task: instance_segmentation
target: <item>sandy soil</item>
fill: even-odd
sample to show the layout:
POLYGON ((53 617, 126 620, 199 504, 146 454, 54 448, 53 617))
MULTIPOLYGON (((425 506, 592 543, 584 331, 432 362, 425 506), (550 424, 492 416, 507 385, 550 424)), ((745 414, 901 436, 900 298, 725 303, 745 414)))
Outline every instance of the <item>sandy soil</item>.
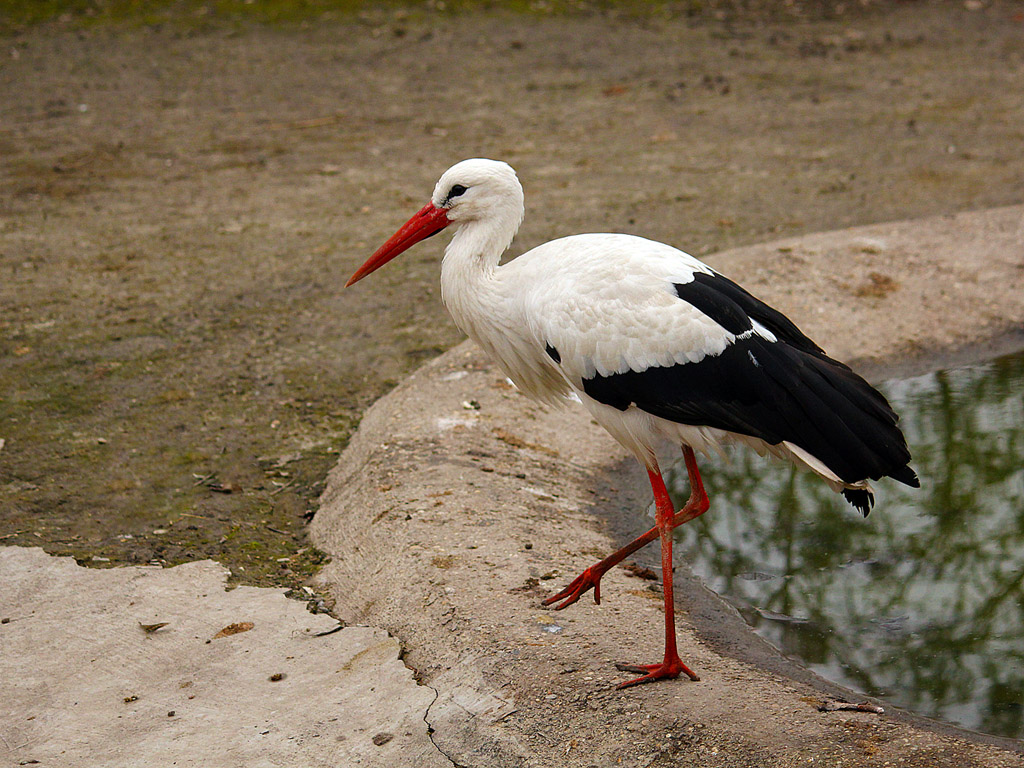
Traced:
POLYGON ((516 249, 577 231, 615 229, 661 238, 701 255, 736 245, 850 225, 1015 203, 1024 198, 1023 26, 1018 5, 997 2, 974 11, 956 3, 853 7, 835 19, 746 19, 653 12, 643 16, 412 12, 397 10, 275 28, 204 18, 167 19, 160 25, 58 22, 4 33, 0 71, 0 440, 0 542, 41 545, 87 562, 171 562, 213 556, 248 583, 299 584, 319 563, 303 532, 327 471, 367 405, 413 369, 460 339, 436 298, 436 252, 425 248, 394 265, 366 290, 341 292, 346 275, 424 198, 441 169, 468 155, 494 156, 516 164, 527 186, 528 216, 516 249))

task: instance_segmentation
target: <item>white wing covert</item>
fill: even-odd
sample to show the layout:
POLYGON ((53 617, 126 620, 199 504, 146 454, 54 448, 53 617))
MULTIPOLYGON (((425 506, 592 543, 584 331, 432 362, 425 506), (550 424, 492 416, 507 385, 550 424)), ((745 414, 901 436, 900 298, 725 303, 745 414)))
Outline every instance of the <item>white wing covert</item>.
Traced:
POLYGON ((697 272, 713 276, 713 270, 685 253, 659 243, 627 235, 584 235, 553 241, 521 257, 524 282, 528 281, 532 289, 524 294, 524 314, 529 320, 534 335, 575 388, 581 388, 582 379, 698 361, 709 355, 720 354, 735 336, 698 308, 679 298, 674 285, 690 283, 697 272))

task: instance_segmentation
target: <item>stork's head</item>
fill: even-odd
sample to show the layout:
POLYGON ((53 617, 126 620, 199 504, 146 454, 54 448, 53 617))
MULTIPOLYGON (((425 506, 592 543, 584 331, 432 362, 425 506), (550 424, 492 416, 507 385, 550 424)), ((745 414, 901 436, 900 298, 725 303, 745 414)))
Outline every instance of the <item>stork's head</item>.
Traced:
POLYGON ((454 165, 445 172, 436 184, 431 200, 404 225, 361 266, 346 283, 346 288, 382 266, 416 243, 439 232, 450 224, 464 224, 476 221, 493 221, 495 225, 515 231, 521 221, 523 213, 523 191, 514 170, 507 163, 486 159, 468 159, 454 165))
POLYGON ((517 210, 521 213, 523 202, 523 191, 514 170, 505 162, 483 159, 469 159, 454 165, 441 176, 434 189, 431 204, 447 211, 447 218, 452 222, 463 222, 503 214, 509 210, 517 210))

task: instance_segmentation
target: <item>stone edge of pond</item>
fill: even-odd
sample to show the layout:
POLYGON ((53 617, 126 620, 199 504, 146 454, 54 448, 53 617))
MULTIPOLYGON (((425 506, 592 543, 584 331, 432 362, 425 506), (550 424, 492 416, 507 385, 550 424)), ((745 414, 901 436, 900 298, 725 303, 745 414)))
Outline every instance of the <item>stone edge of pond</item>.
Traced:
MULTIPOLYGON (((754 754, 763 766, 807 764, 807 758, 959 766, 1021 766, 1020 742, 977 735, 901 713, 818 712, 820 701, 844 692, 785 662, 767 646, 749 655, 753 635, 715 595, 680 607, 681 655, 704 679, 616 691, 614 661, 655 661, 661 647, 659 592, 619 568, 605 576, 600 607, 587 598, 562 613, 542 609, 539 601, 614 546, 615 523, 645 508, 640 471, 582 411, 540 408, 517 393, 473 345, 465 343, 429 363, 372 407, 331 475, 311 532, 314 542, 334 557, 320 576, 345 621, 383 627, 400 639, 404 660, 437 696, 424 714, 437 748, 457 765, 596 765, 701 759, 712 765, 747 765, 754 754), (694 620, 730 626, 724 639, 696 629, 694 620)), ((922 370, 936 360, 977 358, 1011 348, 1024 326, 1024 205, 811 235, 719 253, 706 261, 788 315, 829 352, 876 377, 888 371, 922 370)))

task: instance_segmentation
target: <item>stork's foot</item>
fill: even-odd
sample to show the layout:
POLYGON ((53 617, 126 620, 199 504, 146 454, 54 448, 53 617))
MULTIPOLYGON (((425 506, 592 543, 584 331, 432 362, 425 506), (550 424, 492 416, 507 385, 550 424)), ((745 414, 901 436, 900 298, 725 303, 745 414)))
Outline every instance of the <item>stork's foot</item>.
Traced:
POLYGON ((600 604, 600 580, 606 571, 595 566, 589 567, 561 591, 544 600, 542 604, 546 606, 562 600, 554 609, 560 610, 578 601, 581 596, 591 589, 594 589, 594 595, 595 603, 600 604))
POLYGON ((699 681, 699 676, 687 667, 679 658, 675 656, 660 663, 647 665, 638 665, 616 664, 617 670, 639 673, 640 677, 619 684, 616 688, 620 689, 663 679, 676 679, 681 673, 686 675, 693 681, 699 681))

